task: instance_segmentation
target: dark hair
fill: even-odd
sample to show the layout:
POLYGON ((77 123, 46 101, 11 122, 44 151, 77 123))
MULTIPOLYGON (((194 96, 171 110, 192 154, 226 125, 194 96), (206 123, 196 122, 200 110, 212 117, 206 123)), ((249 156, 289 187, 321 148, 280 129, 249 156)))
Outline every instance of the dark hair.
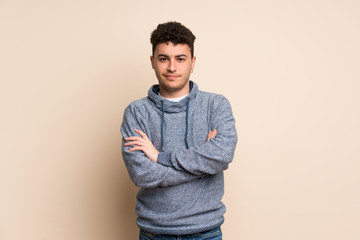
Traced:
POLYGON ((177 44, 186 44, 190 47, 191 51, 191 57, 193 57, 194 53, 194 42, 196 37, 193 34, 189 29, 180 23, 173 21, 175 22, 169 22, 161 24, 158 25, 156 29, 152 32, 150 42, 151 40, 152 48, 152 52, 153 56, 157 45, 160 43, 164 43, 171 42, 176 45, 177 44))

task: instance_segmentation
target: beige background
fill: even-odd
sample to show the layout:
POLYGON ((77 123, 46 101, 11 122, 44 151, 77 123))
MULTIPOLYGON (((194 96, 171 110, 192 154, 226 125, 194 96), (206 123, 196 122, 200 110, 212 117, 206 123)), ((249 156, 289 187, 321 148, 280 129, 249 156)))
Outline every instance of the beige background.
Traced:
POLYGON ((196 81, 202 90, 223 93, 231 101, 237 122, 239 141, 235 159, 226 173, 226 188, 224 200, 227 205, 226 222, 223 226, 224 239, 229 240, 341 240, 360 240, 360 106, 360 72, 360 2, 356 0, 268 1, 264 0, 230 1, 169 1, 73 0, 57 1, 35 0, 0 0, 0 102, 1 106, 0 197, 0 240, 125 240, 138 238, 134 209, 136 188, 129 179, 122 160, 120 149, 121 136, 119 132, 123 110, 131 101, 143 97, 156 79, 150 65, 151 46, 149 40, 150 33, 158 23, 170 20, 180 21, 190 28, 197 37, 195 48, 197 63, 192 79, 196 81))

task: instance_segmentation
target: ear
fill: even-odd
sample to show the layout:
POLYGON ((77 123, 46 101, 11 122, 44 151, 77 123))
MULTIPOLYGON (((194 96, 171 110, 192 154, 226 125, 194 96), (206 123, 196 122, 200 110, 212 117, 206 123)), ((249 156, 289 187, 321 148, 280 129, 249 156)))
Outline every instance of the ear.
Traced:
POLYGON ((150 59, 153 70, 154 68, 154 57, 152 56, 150 56, 150 59))
POLYGON ((196 56, 195 55, 192 59, 192 72, 194 69, 196 60, 196 56))

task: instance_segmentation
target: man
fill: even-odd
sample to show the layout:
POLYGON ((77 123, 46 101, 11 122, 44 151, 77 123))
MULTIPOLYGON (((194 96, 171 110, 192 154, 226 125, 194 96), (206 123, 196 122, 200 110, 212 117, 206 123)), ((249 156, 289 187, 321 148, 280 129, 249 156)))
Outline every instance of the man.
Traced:
POLYGON ((223 172, 233 159, 237 138, 235 123, 230 105, 227 99, 221 95, 199 91, 197 84, 188 79, 195 66, 194 45, 195 37, 189 29, 177 22, 162 23, 152 32, 151 39, 153 54, 150 59, 159 84, 152 86, 148 92, 148 97, 133 102, 125 109, 121 131, 123 138, 122 154, 131 179, 140 189, 137 195, 136 212, 138 216, 137 223, 140 228, 140 239, 175 239, 222 239, 220 227, 224 221, 225 205, 221 202, 224 192, 224 177, 223 172))

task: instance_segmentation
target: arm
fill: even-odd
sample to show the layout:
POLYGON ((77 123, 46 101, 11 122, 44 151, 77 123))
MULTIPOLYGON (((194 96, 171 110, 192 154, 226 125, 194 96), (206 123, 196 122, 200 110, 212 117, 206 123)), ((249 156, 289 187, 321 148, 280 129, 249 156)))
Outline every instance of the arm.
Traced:
POLYGON ((217 103, 217 104, 213 106, 210 126, 217 131, 216 137, 198 146, 192 147, 188 149, 177 149, 171 152, 160 152, 158 156, 158 162, 162 165, 171 167, 177 170, 186 171, 190 173, 198 175, 209 174, 215 174, 228 168, 228 164, 233 160, 234 153, 237 141, 237 135, 235 127, 235 123, 230 104, 226 98, 222 97, 217 103))
POLYGON ((122 146, 122 155, 130 177, 137 186, 146 188, 165 187, 177 185, 199 178, 199 176, 186 172, 177 170, 173 168, 161 165, 149 160, 149 158, 141 151, 129 151, 131 148, 131 146, 125 146, 125 138, 129 138, 135 134, 135 129, 141 129, 145 132, 145 126, 138 120, 134 117, 136 109, 129 106, 124 113, 123 122, 121 128, 121 132, 123 137, 122 146))
MULTIPOLYGON (((126 143, 123 145, 128 146, 134 146, 127 150, 129 152, 138 151, 142 151, 150 160, 154 162, 158 162, 158 158, 159 152, 152 143, 145 133, 140 130, 136 129, 133 131, 137 133, 141 136, 133 136, 125 138, 126 143)), ((216 129, 212 131, 210 130, 208 134, 207 139, 206 141, 210 141, 210 139, 215 137, 217 133, 216 129)))

